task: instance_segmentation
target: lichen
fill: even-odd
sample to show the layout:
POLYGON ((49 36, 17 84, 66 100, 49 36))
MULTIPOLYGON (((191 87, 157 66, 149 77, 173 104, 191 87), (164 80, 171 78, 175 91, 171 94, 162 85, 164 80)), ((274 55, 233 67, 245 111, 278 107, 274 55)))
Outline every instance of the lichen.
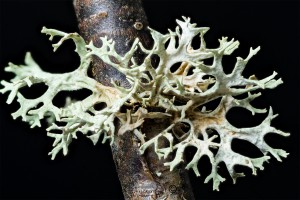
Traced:
POLYGON ((257 169, 263 169, 263 163, 269 159, 268 152, 279 161, 288 155, 284 150, 271 148, 264 140, 264 136, 270 132, 284 136, 290 135, 271 126, 271 121, 278 115, 274 115, 271 106, 266 118, 260 125, 250 128, 237 128, 230 124, 226 118, 226 114, 232 107, 241 107, 249 110, 253 114, 266 112, 266 109, 256 109, 249 103, 261 94, 252 92, 258 89, 273 89, 282 83, 282 79, 275 79, 276 72, 259 81, 254 75, 248 78, 243 77, 242 72, 249 61, 261 48, 250 49, 249 55, 245 59, 238 57, 232 73, 226 74, 223 70, 222 61, 223 55, 229 55, 239 46, 239 42, 223 37, 219 40, 220 46, 215 49, 207 49, 204 37, 209 28, 203 27, 199 28, 190 23, 190 19, 183 17, 183 21, 178 20, 176 30, 163 35, 149 27, 154 43, 153 48, 147 49, 136 39, 131 49, 123 56, 116 53, 113 41, 103 36, 101 47, 95 47, 92 42, 86 44, 82 37, 75 33, 69 34, 52 29, 43 28, 41 32, 50 35, 50 41, 55 37, 60 37, 59 42, 53 45, 54 51, 66 40, 72 39, 76 46, 76 51, 80 58, 80 66, 72 72, 60 74, 45 73, 32 58, 29 52, 25 56, 25 65, 16 65, 11 63, 4 69, 17 75, 9 82, 2 80, 2 93, 10 92, 7 101, 8 105, 16 98, 20 105, 19 109, 12 115, 14 119, 20 117, 32 127, 41 126, 40 120, 45 119, 52 123, 47 129, 47 135, 54 138, 53 149, 49 154, 54 158, 61 150, 65 156, 68 152, 68 147, 79 131, 92 140, 95 145, 103 133, 103 142, 108 140, 113 144, 115 134, 123 134, 128 131, 135 135, 140 142, 140 154, 144 153, 148 147, 153 145, 158 158, 167 158, 170 154, 174 154, 174 160, 164 163, 172 170, 179 164, 184 162, 184 155, 186 148, 191 146, 197 149, 191 161, 186 164, 186 169, 192 169, 196 175, 200 176, 197 165, 202 156, 208 156, 212 166, 211 174, 206 178, 205 182, 213 180, 213 190, 219 190, 219 184, 225 180, 217 171, 220 162, 224 162, 234 182, 244 174, 235 172, 234 165, 241 165, 249 167, 255 175, 257 169), (129 89, 121 87, 116 83, 112 82, 114 87, 105 86, 88 76, 87 72, 94 55, 124 74, 131 85, 129 89), (88 89, 93 93, 82 101, 68 101, 64 107, 58 107, 52 104, 53 98, 61 91, 75 91, 83 88, 88 89), (251 158, 232 151, 231 141, 236 138, 248 141, 256 146, 265 155, 258 158, 251 158), (168 118, 172 123, 164 130, 151 139, 140 129, 145 120, 168 118), (19 89, 39 83, 43 83, 48 86, 47 92, 35 99, 27 99, 20 93, 19 89), (133 56, 138 47, 147 55, 142 64, 137 64, 133 56), (214 111, 206 111, 205 104, 218 98, 223 98, 214 111), (192 40, 199 35, 201 42, 200 47, 195 50, 192 46, 192 40), (164 138, 169 141, 169 145, 161 147, 158 141, 164 138), (101 102, 107 106, 98 111, 93 107, 101 102), (155 54, 159 59, 157 66, 153 66, 151 60, 155 54), (121 128, 117 130, 114 123, 117 118, 121 123, 121 128), (212 130, 216 131, 220 138, 220 142, 215 141, 218 136, 210 134, 212 130), (248 98, 242 99, 234 98, 242 94, 248 94, 248 98), (204 62, 208 58, 213 59, 213 63, 209 65, 204 62), (181 125, 189 127, 188 131, 180 130, 181 125), (120 109, 125 106, 128 110, 124 114, 120 109), (215 155, 211 148, 218 149, 215 155), (174 69, 179 62, 180 66, 174 69))

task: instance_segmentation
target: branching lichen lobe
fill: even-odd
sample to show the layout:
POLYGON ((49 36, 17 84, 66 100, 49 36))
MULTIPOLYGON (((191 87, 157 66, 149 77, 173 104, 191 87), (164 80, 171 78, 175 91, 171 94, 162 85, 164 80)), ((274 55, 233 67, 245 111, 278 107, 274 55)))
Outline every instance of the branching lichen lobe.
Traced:
MULTIPOLYGON (((259 126, 248 128, 236 128, 227 121, 226 114, 232 107, 239 107, 247 109, 253 114, 266 112, 266 110, 254 108, 250 103, 261 94, 252 92, 259 89, 273 89, 282 83, 282 79, 276 79, 276 72, 261 80, 243 77, 242 72, 249 61, 261 48, 250 49, 249 55, 245 59, 238 57, 233 71, 229 74, 224 73, 222 63, 222 57, 230 54, 238 48, 239 42, 224 37, 219 40, 220 46, 215 49, 207 48, 203 38, 209 28, 199 28, 190 23, 190 19, 184 17, 183 20, 177 20, 178 26, 175 31, 171 31, 167 34, 162 34, 150 28, 154 44, 152 48, 146 48, 137 38, 128 52, 122 55, 117 53, 113 41, 105 37, 101 37, 101 47, 96 47, 93 43, 85 44, 84 40, 77 34, 68 34, 51 29, 43 29, 44 33, 49 34, 52 38, 57 36, 63 38, 53 47, 58 48, 65 39, 73 39, 76 45, 76 50, 82 60, 78 69, 69 73, 54 75, 42 71, 28 54, 25 61, 26 66, 18 66, 11 64, 5 70, 15 73, 16 77, 10 82, 2 81, 3 88, 1 92, 10 92, 8 104, 16 97, 22 107, 12 116, 21 117, 25 121, 30 123, 33 127, 39 125, 39 120, 54 115, 57 121, 63 121, 67 123, 63 128, 53 124, 48 129, 48 135, 55 138, 54 148, 50 154, 54 158, 61 149, 66 155, 68 146, 78 131, 86 134, 94 143, 98 141, 100 134, 104 134, 104 140, 110 140, 112 146, 116 142, 126 142, 126 145, 138 145, 142 155, 149 149, 153 148, 155 153, 171 171, 176 169, 179 164, 183 164, 186 147, 194 146, 197 150, 191 161, 185 165, 186 169, 193 169, 196 175, 200 176, 197 164, 202 156, 208 156, 212 166, 211 174, 206 178, 205 182, 212 180, 214 189, 218 191, 220 183, 225 180, 217 172, 219 162, 224 162, 234 182, 244 174, 234 172, 234 165, 242 165, 251 168, 254 175, 257 169, 263 169, 263 163, 270 158, 267 154, 271 154, 279 161, 288 155, 284 150, 271 148, 264 140, 264 136, 269 133, 285 136, 290 135, 271 126, 271 122, 276 116, 270 106, 266 119, 259 126), (106 86, 88 77, 87 72, 92 57, 97 57, 107 64, 126 76, 126 81, 130 84, 129 88, 117 85, 114 81, 110 82, 114 87, 106 86), (92 95, 81 101, 71 103, 62 108, 58 108, 49 103, 58 92, 64 90, 77 90, 81 88, 86 88, 92 91, 92 95), (231 147, 231 143, 234 138, 250 141, 265 155, 257 158, 251 158, 234 152, 231 147), (42 82, 49 86, 48 90, 42 97, 32 100, 25 99, 19 92, 20 88, 42 82), (165 126, 154 135, 144 134, 143 125, 152 120, 166 120, 165 126), (212 111, 206 110, 204 104, 221 97, 221 101, 216 109, 212 111), (146 56, 142 63, 135 62, 134 54, 139 47, 146 56), (174 126, 179 123, 185 123, 189 128, 183 136, 174 126), (192 49, 191 42, 199 34, 201 39, 201 46, 197 49, 192 49), (127 132, 119 134, 115 127, 115 119, 120 120, 121 126, 127 132), (154 54, 159 57, 158 67, 154 68, 151 63, 151 58, 154 54), (99 111, 92 107, 102 101, 108 106, 99 111), (180 70, 173 72, 169 69, 176 63, 182 63, 180 70), (235 99, 235 95, 248 94, 247 99, 235 99), (205 65, 203 61, 209 58, 213 58, 213 64, 205 65), (44 106, 36 110, 33 107, 42 102, 44 106), (54 130, 61 130, 63 134, 54 134, 50 132, 54 130), (208 129, 216 131, 219 136, 211 135, 208 129), (136 108, 124 112, 121 107, 136 108), (135 134, 135 141, 131 140, 128 134, 135 134), (162 139, 167 141, 163 147, 159 144, 162 139), (214 156, 211 147, 218 149, 214 156), (187 72, 190 67, 194 68, 191 74, 187 72), (220 142, 215 142, 216 137, 220 137, 220 142), (123 135, 127 140, 119 140, 123 135), (176 99, 180 99, 180 104, 176 103, 176 99), (113 62, 110 57, 115 57, 113 62)), ((139 167, 145 167, 142 162, 139 167)), ((113 148, 113 151, 121 151, 113 148)))

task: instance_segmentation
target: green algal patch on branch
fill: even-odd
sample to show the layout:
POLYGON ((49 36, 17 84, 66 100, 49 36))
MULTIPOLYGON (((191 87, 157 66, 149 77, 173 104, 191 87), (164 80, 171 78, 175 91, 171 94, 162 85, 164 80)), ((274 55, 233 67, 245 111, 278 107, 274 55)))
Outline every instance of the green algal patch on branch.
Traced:
POLYGON ((225 74, 223 70, 222 61, 223 56, 229 55, 239 46, 239 42, 224 37, 219 40, 220 46, 215 49, 207 49, 204 37, 209 28, 199 28, 190 23, 190 19, 184 17, 182 21, 177 19, 178 28, 166 34, 162 34, 150 28, 154 44, 153 49, 147 49, 136 39, 130 51, 122 56, 116 53, 113 41, 103 36, 101 47, 95 47, 91 41, 88 45, 77 33, 69 34, 52 29, 43 28, 42 32, 50 36, 50 41, 55 37, 60 37, 59 42, 53 45, 54 51, 66 40, 72 39, 76 46, 76 51, 80 58, 80 65, 75 71, 61 74, 53 74, 44 72, 32 58, 29 52, 25 56, 25 65, 16 65, 11 63, 4 69, 17 75, 10 81, 0 81, 4 87, 0 90, 3 93, 10 92, 6 103, 10 104, 15 99, 19 102, 20 108, 12 115, 14 119, 20 117, 32 127, 40 126, 40 120, 47 119, 52 122, 47 129, 47 135, 54 138, 53 149, 49 154, 54 158, 61 150, 65 156, 68 152, 68 147, 78 132, 84 134, 96 145, 101 134, 105 135, 102 142, 108 140, 113 144, 115 134, 123 134, 128 131, 135 135, 140 142, 140 154, 144 153, 148 147, 153 146, 158 157, 162 159, 167 158, 170 154, 174 154, 174 160, 165 163, 171 170, 184 161, 183 157, 187 147, 195 147, 197 150, 190 162, 186 164, 186 169, 191 169, 200 177, 197 164, 202 156, 208 156, 212 166, 211 174, 206 178, 205 182, 212 180, 214 189, 219 190, 219 183, 226 180, 218 174, 218 163, 224 162, 234 182, 244 174, 235 172, 234 165, 242 165, 251 168, 255 175, 257 169, 263 169, 263 163, 269 160, 269 153, 279 161, 288 155, 284 150, 271 148, 264 140, 264 136, 270 132, 284 136, 290 135, 271 126, 271 122, 276 116, 270 107, 266 118, 260 125, 250 128, 237 128, 230 124, 226 118, 226 114, 232 107, 241 107, 247 109, 253 114, 267 112, 267 109, 256 109, 249 103, 261 94, 252 92, 258 89, 273 89, 282 83, 282 79, 276 79, 276 72, 261 80, 257 80, 254 76, 247 78, 243 77, 242 72, 249 61, 261 48, 250 49, 249 55, 245 58, 238 57, 235 65, 231 73, 225 74), (131 85, 129 89, 121 87, 116 83, 112 82, 114 87, 105 86, 86 75, 94 55, 124 74, 131 85), (91 91, 91 95, 81 101, 70 101, 63 108, 53 105, 52 100, 61 91, 74 91, 86 88, 91 91), (248 141, 257 147, 265 155, 258 158, 251 158, 232 151, 231 141, 236 138, 248 141), (142 126, 145 120, 168 118, 171 122, 167 128, 152 138, 148 138, 142 131, 142 126), (43 95, 35 99, 27 99, 18 91, 24 87, 29 87, 42 82, 49 87, 43 95), (142 64, 137 64, 133 56, 138 47, 147 55, 142 64), (218 98, 222 98, 218 106, 214 111, 205 110, 205 104, 218 98), (198 49, 194 49, 191 44, 194 37, 200 36, 201 44, 198 49), (169 141, 169 145, 162 147, 158 145, 160 139, 165 139, 169 141), (155 55, 159 58, 157 66, 152 66, 151 58, 155 55), (121 123, 121 128, 117 130, 114 123, 117 118, 121 123), (236 99, 235 95, 248 94, 246 99, 236 99), (213 59, 213 63, 209 66, 203 62, 207 59, 213 59), (102 103, 106 104, 104 108, 97 110, 95 106, 102 103), (189 127, 187 131, 181 130, 182 125, 189 127), (121 112, 121 107, 127 107, 127 112, 121 112), (216 154, 212 153, 211 148, 218 149, 216 154), (218 135, 212 135, 211 130, 217 131, 218 135), (174 65, 181 64, 174 71, 174 65), (64 122, 65 125, 60 125, 56 122, 64 122), (215 141, 218 136, 220 143, 215 141))

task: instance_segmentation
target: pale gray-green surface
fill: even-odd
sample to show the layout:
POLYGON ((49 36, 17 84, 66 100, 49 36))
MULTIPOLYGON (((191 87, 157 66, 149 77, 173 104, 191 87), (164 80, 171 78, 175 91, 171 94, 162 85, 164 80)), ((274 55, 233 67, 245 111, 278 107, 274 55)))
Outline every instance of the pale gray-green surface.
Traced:
POLYGON ((268 152, 280 161, 289 154, 283 150, 271 148, 265 141, 264 137, 268 132, 286 136, 290 135, 271 126, 271 120, 276 117, 270 107, 268 117, 259 125, 251 128, 236 128, 227 121, 226 114, 232 107, 240 107, 250 110, 252 114, 266 112, 266 109, 258 109, 251 106, 250 102, 261 94, 251 92, 258 89, 273 89, 283 82, 280 78, 275 80, 276 72, 260 81, 254 76, 245 79, 241 74, 249 61, 261 48, 250 49, 249 55, 245 59, 238 57, 233 71, 229 74, 224 73, 222 63, 222 56, 231 54, 238 47, 239 43, 233 39, 228 41, 227 36, 219 40, 220 46, 215 49, 206 48, 204 37, 209 28, 199 28, 190 23, 190 19, 184 17, 183 21, 177 20, 178 26, 175 31, 169 30, 169 34, 163 34, 150 29, 154 42, 153 49, 145 49, 137 39, 129 52, 123 56, 117 54, 114 49, 114 42, 102 37, 103 44, 100 48, 96 47, 92 43, 86 44, 82 38, 76 33, 69 34, 51 29, 43 28, 42 32, 50 35, 50 41, 55 37, 61 37, 60 41, 53 45, 55 51, 66 39, 72 39, 76 45, 76 51, 80 57, 80 65, 75 71, 62 74, 53 74, 42 71, 28 52, 25 58, 25 65, 15 65, 11 63, 4 69, 17 75, 10 82, 2 81, 4 88, 0 90, 2 93, 10 92, 7 102, 9 104, 16 98, 20 105, 19 110, 12 114, 14 118, 20 117, 32 127, 40 126, 40 120, 44 118, 53 123, 47 128, 48 136, 55 138, 53 150, 49 153, 53 159, 62 150, 65 156, 68 152, 68 147, 77 132, 81 132, 91 139, 95 145, 98 141, 100 134, 104 134, 103 143, 107 140, 114 143, 114 134, 122 134, 127 131, 132 131, 140 141, 140 152, 143 153, 150 145, 154 145, 156 154, 161 158, 165 158, 172 152, 176 153, 173 161, 165 163, 171 170, 183 161, 183 156, 186 148, 193 145, 197 150, 191 162, 187 164, 186 169, 193 169, 197 176, 199 175, 197 164, 201 157, 207 155, 212 165, 212 171, 205 181, 213 180, 214 189, 218 191, 220 182, 226 180, 217 173, 218 163, 224 162, 234 182, 244 174, 234 172, 234 165, 241 165, 249 167, 256 175, 256 168, 263 169, 263 163, 269 159, 268 152), (119 87, 117 83, 113 83, 115 87, 107 87, 88 77, 87 73, 92 56, 96 56, 126 75, 127 79, 133 86, 129 89, 119 87), (141 126, 146 118, 170 118, 172 122, 169 127, 152 138, 145 137, 141 130, 141 126), (66 106, 61 108, 53 105, 52 100, 60 91, 75 91, 84 88, 90 90, 93 94, 81 101, 67 101, 66 106), (231 149, 231 143, 234 138, 246 140, 258 147, 265 156, 253 159, 235 152, 231 149), (43 83, 49 87, 41 97, 34 99, 26 99, 18 90, 23 87, 28 87, 38 83, 43 83), (143 63, 139 65, 134 61, 133 54, 139 46, 147 55, 143 63), (179 137, 174 126, 183 122, 189 125, 190 130, 179 137), (203 105, 220 97, 223 97, 218 107, 212 111, 207 110, 203 105), (192 49, 191 40, 198 35, 201 39, 201 45, 199 49, 192 49), (125 105, 130 107, 137 104, 141 106, 133 112, 129 110, 125 113, 120 113, 120 108, 125 105), (169 141, 169 147, 158 147, 158 140, 163 137, 169 141), (151 64, 151 55, 157 55, 159 59, 158 67, 154 68, 151 64), (122 126, 118 132, 115 132, 114 121, 116 117, 121 121, 122 126), (214 142, 216 136, 210 136, 209 129, 217 131, 220 137, 220 142, 214 142), (156 107, 163 108, 164 112, 149 112, 149 107, 156 107), (94 106, 99 103, 105 103, 106 107, 100 110, 95 110, 94 106), (248 92, 248 97, 244 99, 237 99, 233 97, 248 92), (209 65, 204 64, 203 60, 213 58, 213 63, 209 65), (180 67, 174 71, 169 70, 177 63, 181 63, 180 67), (55 121, 65 122, 64 126, 55 125, 55 121), (214 155, 210 148, 217 148, 218 152, 214 155), (179 100, 183 105, 177 105, 175 100, 179 100), (179 142, 173 144, 175 137, 179 142), (117 62, 111 61, 112 56, 117 62))

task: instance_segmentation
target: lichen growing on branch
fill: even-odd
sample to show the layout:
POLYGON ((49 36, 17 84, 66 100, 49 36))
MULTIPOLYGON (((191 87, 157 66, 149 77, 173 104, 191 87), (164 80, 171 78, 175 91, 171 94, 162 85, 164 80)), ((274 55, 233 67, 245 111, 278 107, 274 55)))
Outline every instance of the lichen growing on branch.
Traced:
POLYGON ((172 170, 179 164, 183 162, 185 150, 191 146, 197 149, 192 160, 186 164, 186 169, 192 169, 199 177, 198 162, 202 156, 208 156, 212 166, 211 174, 206 178, 205 183, 213 179, 213 188, 218 191, 219 185, 225 179, 218 174, 218 163, 224 162, 234 182, 244 174, 235 172, 234 165, 242 165, 251 168, 255 175, 257 169, 263 169, 263 163, 269 159, 269 153, 279 161, 288 155, 284 150, 271 148, 264 140, 264 136, 270 132, 284 136, 290 135, 271 126, 271 122, 276 116, 270 107, 266 118, 260 125, 250 128, 237 128, 230 124, 226 118, 226 114, 232 107, 243 107, 254 114, 268 112, 264 109, 256 109, 249 103, 261 94, 252 92, 258 89, 273 89, 282 83, 282 79, 275 79, 276 72, 261 80, 257 80, 254 75, 248 78, 243 77, 242 72, 249 61, 261 48, 250 49, 249 55, 245 58, 238 57, 232 73, 227 74, 223 72, 222 59, 224 55, 229 55, 239 46, 239 42, 225 37, 219 40, 220 46, 215 49, 207 49, 204 37, 209 28, 199 28, 190 23, 190 19, 183 17, 183 21, 177 20, 178 27, 166 34, 162 34, 150 28, 154 44, 153 49, 147 49, 136 39, 129 52, 122 56, 115 52, 113 41, 103 36, 101 47, 95 47, 91 41, 88 45, 77 33, 69 34, 51 29, 43 28, 41 32, 50 35, 50 41, 55 37, 60 37, 59 42, 53 45, 54 51, 61 46, 64 41, 70 39, 74 41, 80 60, 80 65, 75 71, 61 74, 53 74, 44 72, 32 58, 29 52, 25 56, 25 65, 16 65, 11 63, 4 69, 17 75, 9 82, 1 81, 3 87, 0 91, 3 93, 10 92, 6 103, 10 104, 16 98, 21 107, 12 115, 14 119, 20 117, 32 127, 40 126, 40 120, 49 118, 54 122, 47 129, 47 135, 54 138, 53 149, 49 154, 54 158, 61 150, 65 156, 68 152, 68 147, 78 132, 82 133, 92 140, 95 145, 103 133, 103 142, 108 140, 113 144, 115 134, 123 134, 128 131, 135 135, 140 142, 140 153, 142 154, 153 144, 157 156, 162 159, 167 158, 170 154, 174 154, 174 160, 164 163, 172 170), (114 87, 105 86, 88 76, 87 72, 94 55, 126 75, 127 79, 131 85, 129 89, 118 86, 118 83, 112 82, 114 87), (92 94, 81 101, 70 101, 63 108, 53 105, 52 100, 61 91, 75 91, 83 88, 90 90, 92 94), (265 155, 258 158, 251 158, 232 151, 231 141, 236 138, 248 141, 256 146, 265 155), (145 120, 168 118, 171 122, 167 128, 151 139, 142 131, 142 126, 145 120), (35 99, 27 99, 20 93, 19 89, 43 82, 48 88, 44 94, 35 99), (147 55, 142 64, 137 64, 133 56, 138 47, 147 55), (212 111, 205 110, 205 104, 221 97, 221 101, 216 109, 212 111), (200 47, 195 50, 192 46, 192 40, 199 35, 201 42, 200 47), (158 142, 163 138, 169 141, 167 146, 161 147, 158 142), (117 119, 121 122, 121 128, 117 130, 113 122, 117 119), (235 95, 248 94, 246 99, 236 99, 235 95), (98 110, 94 107, 99 103, 106 104, 104 108, 98 110), (159 60, 156 66, 151 61, 153 56, 157 56, 159 60), (213 59, 213 64, 207 65, 204 61, 209 58, 213 59), (121 107, 126 107, 128 111, 122 112, 121 107), (211 134, 212 130, 217 132, 219 136, 211 134), (182 126, 188 127, 188 131, 183 131, 182 126), (217 149, 217 153, 213 153, 212 148, 217 149), (221 142, 215 141, 218 136, 221 142))

